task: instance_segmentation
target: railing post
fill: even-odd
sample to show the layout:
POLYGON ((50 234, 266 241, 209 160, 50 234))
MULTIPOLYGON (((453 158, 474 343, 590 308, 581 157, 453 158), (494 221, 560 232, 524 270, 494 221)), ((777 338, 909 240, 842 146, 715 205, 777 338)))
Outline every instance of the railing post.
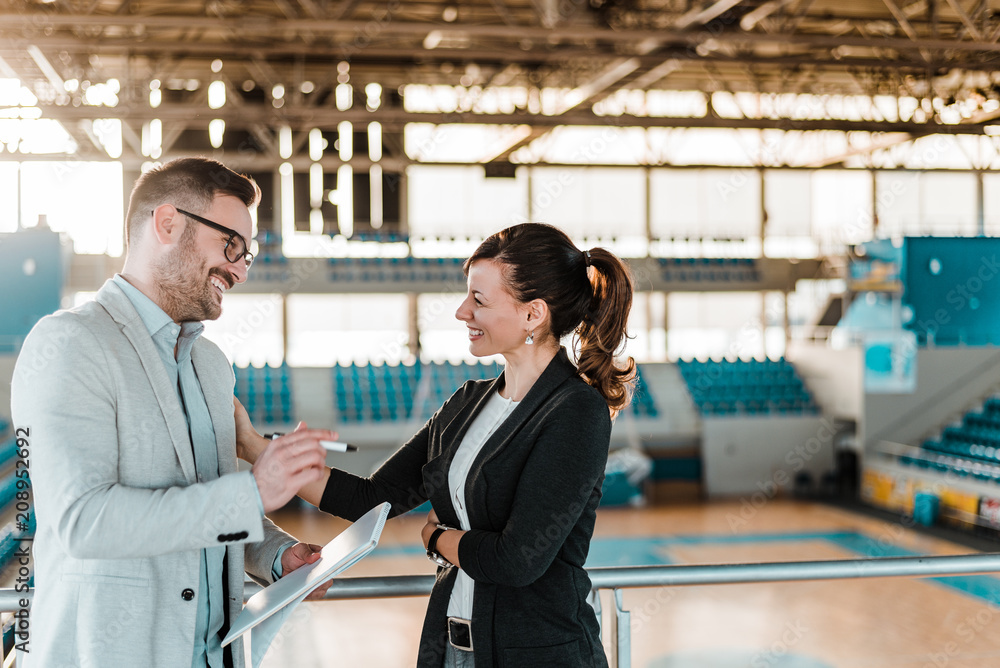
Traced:
POLYGON ((599 633, 603 634, 603 615, 600 590, 596 588, 593 588, 590 593, 587 600, 589 604, 593 607, 596 615, 599 627, 599 633))
POLYGON ((623 609, 623 592, 619 589, 613 589, 614 613, 612 617, 612 668, 631 668, 631 635, 630 612, 623 609))

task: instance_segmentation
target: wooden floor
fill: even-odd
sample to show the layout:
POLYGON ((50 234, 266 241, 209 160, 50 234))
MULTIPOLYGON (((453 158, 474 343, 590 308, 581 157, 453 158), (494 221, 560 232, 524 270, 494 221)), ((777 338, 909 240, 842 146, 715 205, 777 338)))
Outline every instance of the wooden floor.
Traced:
MULTIPOLYGON (((728 585, 626 590, 625 607, 632 612, 632 666, 639 668, 848 668, 858 667, 981 668, 1000 665, 1000 577, 973 576, 941 579, 892 578, 749 585, 728 585)), ((756 509, 747 503, 714 503, 640 509, 601 509, 588 565, 707 564, 843 559, 886 556, 964 554, 974 550, 914 531, 903 524, 879 520, 820 504, 773 500, 756 509)), ((296 610, 263 662, 264 667, 399 667, 413 665, 426 597, 308 603, 296 610)), ((345 576, 433 573, 433 566, 423 555, 418 538, 423 516, 408 516, 389 521, 377 551, 351 569, 345 576)), ((347 524, 310 509, 276 514, 273 519, 300 539, 325 544, 347 524)))

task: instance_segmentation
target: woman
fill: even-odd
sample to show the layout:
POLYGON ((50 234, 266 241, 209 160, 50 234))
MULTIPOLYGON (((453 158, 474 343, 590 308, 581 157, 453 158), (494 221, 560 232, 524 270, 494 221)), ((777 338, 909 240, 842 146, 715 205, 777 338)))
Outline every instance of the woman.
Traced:
MULTIPOLYGON (((633 286, 625 265, 606 249, 578 250, 564 233, 546 224, 521 224, 502 231, 485 240, 464 265, 469 292, 455 315, 468 326, 471 352, 478 357, 502 354, 507 365, 495 381, 467 381, 418 432, 368 479, 331 469, 326 479, 303 488, 299 495, 328 513, 354 520, 382 501, 391 501, 394 514, 401 514, 430 499, 433 507, 421 534, 429 556, 440 565, 423 626, 418 666, 606 666, 597 618, 587 599, 592 587, 584 567, 595 522, 610 440, 611 418, 628 403, 635 362, 617 368, 613 354, 624 344, 633 286), (559 340, 574 332, 579 344, 579 364, 573 365, 559 340)), ((266 444, 239 410, 241 456, 251 461, 266 444)))

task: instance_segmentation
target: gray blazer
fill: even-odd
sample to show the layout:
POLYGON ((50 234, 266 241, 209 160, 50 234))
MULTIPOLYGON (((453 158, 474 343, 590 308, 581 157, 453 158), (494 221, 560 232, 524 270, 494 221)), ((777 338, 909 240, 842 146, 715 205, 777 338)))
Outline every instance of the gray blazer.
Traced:
MULTIPOLYGON (((16 364, 12 386, 12 415, 16 428, 26 429, 37 526, 33 550, 36 589, 30 615, 29 652, 19 657, 21 667, 191 666, 196 618, 202 548, 227 545, 226 572, 227 620, 232 620, 242 607, 244 571, 268 583, 279 546, 293 539, 261 516, 252 476, 237 471, 232 399, 234 380, 229 361, 215 345, 201 337, 193 347, 192 358, 216 430, 220 478, 199 484, 183 409, 142 320, 121 288, 108 280, 93 302, 43 318, 28 335, 16 364)), ((242 643, 233 644, 234 666, 244 666, 242 643)))

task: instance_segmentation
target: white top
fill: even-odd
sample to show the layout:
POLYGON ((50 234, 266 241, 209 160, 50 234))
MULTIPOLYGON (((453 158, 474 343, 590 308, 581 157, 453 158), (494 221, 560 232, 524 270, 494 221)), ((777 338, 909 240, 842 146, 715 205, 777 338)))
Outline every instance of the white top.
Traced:
MULTIPOLYGON (((496 392, 489 400, 481 412, 474 420, 464 437, 456 452, 449 470, 449 492, 460 523, 460 528, 467 531, 471 529, 465 496, 466 481, 474 461, 484 445, 500 425, 520 403, 509 399, 505 399, 496 392)), ((448 607, 448 616, 471 620, 473 604, 474 582, 463 570, 459 569, 448 607)))

